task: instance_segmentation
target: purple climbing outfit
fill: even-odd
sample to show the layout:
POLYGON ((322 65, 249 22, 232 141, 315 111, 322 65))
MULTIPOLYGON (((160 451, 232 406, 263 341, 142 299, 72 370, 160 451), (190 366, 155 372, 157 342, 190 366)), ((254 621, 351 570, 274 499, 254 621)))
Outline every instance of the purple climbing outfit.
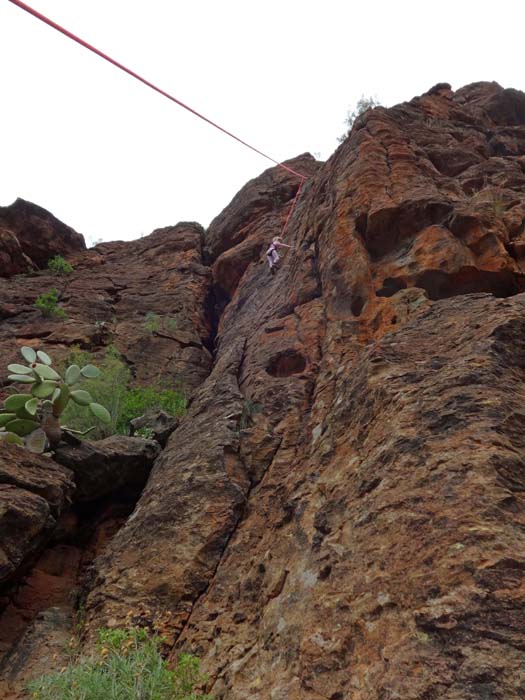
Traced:
POLYGON ((283 247, 288 248, 292 247, 280 242, 276 239, 273 239, 266 253, 270 269, 272 271, 273 266, 277 264, 280 258, 276 247, 283 247))

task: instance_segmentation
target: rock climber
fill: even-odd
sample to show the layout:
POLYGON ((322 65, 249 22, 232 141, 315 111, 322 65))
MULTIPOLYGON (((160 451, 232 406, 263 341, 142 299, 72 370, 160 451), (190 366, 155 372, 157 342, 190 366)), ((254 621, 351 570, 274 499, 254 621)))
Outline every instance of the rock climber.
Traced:
POLYGON ((272 239, 272 241, 266 253, 267 259, 269 264, 271 275, 275 274, 275 269, 280 259, 277 249, 279 247, 292 248, 292 246, 283 243, 281 236, 277 236, 272 239))

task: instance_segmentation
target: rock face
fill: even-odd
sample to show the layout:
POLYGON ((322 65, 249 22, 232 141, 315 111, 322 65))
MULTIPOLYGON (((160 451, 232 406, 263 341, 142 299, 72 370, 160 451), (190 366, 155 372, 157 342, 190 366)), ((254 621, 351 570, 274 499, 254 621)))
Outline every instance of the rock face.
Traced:
MULTIPOLYGON (((212 329, 210 309, 211 270, 202 263, 202 227, 192 223, 168 227, 130 244, 120 243, 105 244, 68 258, 75 268, 68 277, 57 277, 45 270, 0 280, 0 399, 8 393, 7 363, 20 361, 19 347, 26 345, 47 350, 56 364, 67 357, 76 346, 93 353, 95 362, 115 348, 131 372, 131 385, 183 391, 188 399, 209 373, 212 361, 209 348, 212 329), (43 318, 33 305, 36 298, 51 288, 57 288, 68 319, 43 318)), ((101 553, 129 515, 159 449, 158 444, 135 438, 114 437, 97 445, 97 455, 82 453, 75 462, 69 448, 61 450, 63 462, 74 465, 76 487, 74 508, 58 522, 37 491, 16 489, 11 480, 0 486, 6 492, 0 498, 0 551, 3 558, 0 568, 7 581, 17 581, 0 596, 0 697, 19 697, 27 680, 47 669, 63 667, 65 660, 57 651, 74 628, 76 607, 92 559, 101 553), (30 572, 24 565, 32 562, 52 534, 53 538, 30 572)), ((69 493, 73 488, 70 470, 44 458, 36 474, 47 485, 46 472, 68 474, 69 493)), ((15 468, 9 459, 5 470, 15 468)))
POLYGON ((7 228, 0 227, 0 269, 2 276, 9 277, 19 273, 24 273, 36 269, 36 265, 33 262, 23 251, 19 241, 15 234, 7 228))
MULTIPOLYGON (((273 236, 280 234, 294 198, 297 192, 300 180, 282 168, 270 168, 257 178, 247 183, 234 198, 228 207, 212 221, 206 235, 206 252, 208 259, 214 261, 213 272, 217 292, 230 297, 250 264, 259 264, 273 236)), ((313 176, 321 165, 308 153, 286 162, 289 168, 308 177, 313 176)))
POLYGON ((188 394, 208 375, 211 364, 211 355, 208 349, 211 327, 206 301, 211 282, 210 270, 202 264, 201 227, 196 224, 180 224, 153 232, 150 236, 130 243, 119 242, 103 244, 70 258, 75 270, 69 277, 57 277, 45 270, 34 276, 19 276, 8 280, 0 278, 0 299, 9 300, 4 313, 5 319, 0 326, 0 351, 3 361, 0 367, 0 383, 6 382, 7 362, 19 362, 19 347, 23 345, 46 348, 54 360, 66 357, 74 345, 102 356, 110 345, 115 347, 131 370, 134 383, 140 385, 177 386, 188 394), (44 318, 33 306, 36 297, 52 288, 58 289, 61 306, 68 315, 68 319, 44 318))
MULTIPOLYGON (((438 302, 399 330, 351 358, 341 357, 332 380, 334 395, 329 407, 305 422, 305 431, 295 437, 296 454, 287 459, 278 452, 260 485, 252 492, 246 516, 235 532, 205 595, 198 599, 179 644, 204 656, 208 672, 214 673, 216 697, 338 698, 402 697, 409 698, 519 697, 522 690, 521 664, 525 630, 522 620, 525 561, 522 555, 524 427, 525 419, 521 381, 525 355, 525 298, 521 295, 510 301, 479 295, 438 302)), ((352 332, 339 338, 341 344, 352 343, 352 332)), ((326 390, 317 393, 317 406, 326 390)))
POLYGON ((47 457, 35 455, 16 446, 2 444, 0 451, 0 586, 8 581, 16 572, 20 570, 30 556, 35 555, 52 532, 61 514, 70 501, 73 490, 72 474, 68 469, 57 464, 47 457))
POLYGON ((5 207, 0 207, 0 277, 9 277, 15 274, 28 272, 32 270, 45 268, 49 259, 56 255, 67 256, 86 249, 85 242, 83 236, 64 224, 43 208, 21 199, 17 199, 12 205, 5 207))
MULTIPOLYGON (((87 311, 68 294, 65 299, 72 321, 58 324, 56 333, 41 331, 26 305, 43 275, 26 279, 5 308, 0 338, 36 339, 58 349, 83 333, 86 345, 93 343, 92 323, 98 313, 118 313, 113 338, 141 379, 153 371, 150 351, 135 351, 137 318, 166 307, 157 290, 170 288, 185 320, 169 338, 191 354, 178 372, 192 388, 190 407, 169 439, 131 516, 92 564, 85 586, 86 636, 101 626, 136 622, 166 634, 174 659, 182 649, 199 654, 216 700, 260 700, 522 699, 525 687, 522 658, 525 644, 523 528, 525 519, 524 486, 525 250, 525 94, 480 82, 454 92, 444 83, 406 104, 368 111, 357 119, 348 138, 324 165, 305 155, 289 162, 307 177, 285 235, 293 250, 285 253, 273 278, 264 261, 264 245, 281 230, 298 187, 297 178, 282 169, 271 169, 245 187, 211 225, 204 242, 193 225, 180 225, 131 244, 106 244, 79 256, 74 284, 95 299, 87 311), (158 275, 151 297, 144 298, 144 280, 158 275), (132 276, 125 265, 136 256, 142 267, 132 276), (106 270, 113 271, 105 287, 101 281, 106 270)), ((170 366, 162 381, 174 380, 170 366)))
POLYGON ((523 296, 505 299, 523 290, 521 247, 525 210, 523 94, 482 83, 452 93, 446 89, 388 110, 379 107, 359 118, 349 138, 305 188, 288 234, 295 249, 272 280, 264 268, 251 266, 239 282, 219 326, 219 358, 236 335, 246 335, 246 349, 240 383, 245 398, 263 407, 239 452, 249 454, 257 474, 243 518, 232 535, 205 594, 198 597, 177 646, 203 655, 217 698, 410 698, 519 697, 523 690, 520 658, 525 628, 521 622, 523 567, 519 552, 523 514, 521 465, 524 457, 522 435, 523 296), (269 461, 260 459, 258 449, 281 430, 283 439, 269 461))

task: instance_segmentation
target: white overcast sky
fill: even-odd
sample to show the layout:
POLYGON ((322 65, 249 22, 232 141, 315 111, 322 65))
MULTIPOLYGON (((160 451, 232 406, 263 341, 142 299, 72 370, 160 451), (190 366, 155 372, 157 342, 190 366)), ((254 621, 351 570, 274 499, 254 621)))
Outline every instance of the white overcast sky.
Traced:
MULTIPOLYGON (((280 161, 307 151, 326 159, 336 147, 346 113, 362 94, 372 95, 388 106, 412 98, 444 80, 456 88, 477 80, 496 80, 504 86, 525 90, 524 0, 370 0, 363 2, 333 0, 25 0, 30 5, 280 161)), ((7 205, 20 196, 44 207, 92 241, 138 238, 156 228, 190 220, 207 225, 245 183, 271 164, 16 7, 8 0, 0 0, 0 205, 7 205)))

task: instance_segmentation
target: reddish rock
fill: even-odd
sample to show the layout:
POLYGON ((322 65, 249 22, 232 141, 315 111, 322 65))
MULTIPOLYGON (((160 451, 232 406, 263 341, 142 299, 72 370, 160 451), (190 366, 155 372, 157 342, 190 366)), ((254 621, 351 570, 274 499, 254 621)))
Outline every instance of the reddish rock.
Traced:
POLYGON ((243 359, 244 345, 241 339, 225 353, 206 382, 197 390, 187 416, 170 438, 165 450, 156 462, 147 485, 134 512, 110 544, 106 553, 95 562, 94 585, 85 604, 87 620, 96 619, 96 626, 111 625, 127 617, 159 631, 173 641, 188 619, 196 591, 203 592, 219 561, 223 550, 243 511, 250 483, 238 455, 239 423, 242 412, 242 396, 238 387, 238 371, 243 359), (147 550, 151 565, 148 576, 144 576, 141 563, 147 550), (187 524, 181 531, 177 525, 183 522, 187 524), (180 577, 181 566, 186 574, 180 577), (171 537, 176 529, 178 537, 171 537), (149 549, 153 540, 155 549, 149 549))
POLYGON ((211 331, 211 322, 206 302, 211 282, 210 270, 202 264, 201 238, 203 229, 195 224, 180 224, 156 232, 137 241, 102 244, 70 259, 75 271, 67 277, 57 277, 45 270, 34 276, 0 280, 0 298, 9 299, 10 311, 7 319, 0 327, 0 353, 5 360, 0 369, 0 382, 7 377, 6 364, 20 361, 19 348, 23 345, 43 348, 56 360, 65 358, 74 344, 101 356, 110 345, 114 345, 132 371, 134 384, 172 388, 179 387, 189 396, 208 374, 211 366, 211 355, 207 348, 211 331), (66 320, 52 318, 44 319, 34 307, 34 301, 42 293, 54 287, 59 291, 61 306, 69 316, 66 320), (147 326, 152 317, 154 321, 153 328, 147 326))
POLYGON ((332 359, 314 393, 312 415, 304 417, 303 430, 294 435, 294 451, 278 452, 259 486, 251 492, 246 516, 235 531, 205 595, 198 599, 178 645, 204 656, 205 670, 212 674, 212 689, 218 698, 270 697, 303 698, 333 697, 380 698, 386 693, 415 700, 423 697, 464 698, 465 688, 481 683, 488 692, 519 698, 521 645, 525 631, 519 611, 524 604, 523 591, 521 471, 522 449, 522 398, 514 377, 523 359, 525 297, 499 301, 485 294, 441 301, 375 345, 352 356, 348 351, 354 341, 351 326, 335 337, 329 323, 326 341, 333 343, 332 359), (326 405, 326 382, 334 398, 326 405))
MULTIPOLYGON (((287 212, 300 184, 300 179, 289 171, 281 168, 271 167, 245 185, 222 212, 212 221, 206 233, 206 252, 214 260, 221 254, 248 238, 254 229, 260 229, 261 225, 269 227, 273 237, 275 228, 281 228, 284 223, 283 212, 287 212)), ((314 175, 321 165, 308 152, 283 163, 290 169, 306 177, 314 175)))
MULTIPOLYGON (((270 168, 244 186, 231 202, 212 222, 206 234, 206 254, 214 261, 213 270, 214 280, 221 293, 231 298, 241 279, 250 265, 266 264, 265 252, 273 237, 282 233, 284 225, 289 215, 301 181, 298 177, 286 170, 279 168, 270 168)), ((312 177, 322 165, 309 154, 304 154, 298 157, 285 162, 288 167, 306 177, 312 177)))
POLYGON ((55 451, 54 460, 72 471, 76 486, 75 501, 93 501, 125 487, 138 488, 143 486, 154 462, 160 451, 160 446, 156 441, 121 435, 114 435, 102 440, 94 442, 86 440, 77 445, 60 445, 55 451))
POLYGON ((51 534, 61 513, 70 502, 73 486, 71 471, 46 457, 33 454, 19 447, 1 443, 0 448, 0 583, 4 583, 14 576, 27 560, 38 552, 51 534))
POLYGON ((27 627, 21 639, 0 663, 0 697, 4 700, 27 700, 28 694, 26 690, 27 683, 51 672, 57 672, 68 664, 70 657, 70 642, 75 631, 70 614, 60 607, 52 607, 41 612, 27 627))
MULTIPOLYGON (((158 231, 139 253, 146 262, 135 274, 144 290, 144 276, 178 268, 172 289, 190 308, 176 343, 193 352, 216 324, 216 356, 198 376, 189 410, 169 440, 131 517, 93 564, 86 603, 87 631, 135 622, 163 632, 173 645, 172 660, 183 649, 200 655, 216 700, 253 698, 297 700, 395 698, 414 699, 521 698, 523 637, 523 479, 524 441, 521 381, 525 354, 524 297, 525 143, 522 118, 523 94, 483 82, 452 92, 445 84, 392 109, 376 108, 358 118, 348 138, 324 166, 302 156, 312 167, 286 234, 293 251, 285 253, 275 277, 259 262, 264 246, 280 229, 298 184, 283 171, 272 169, 248 185, 214 221, 206 235, 206 260, 213 266, 215 307, 224 311, 218 320, 211 312, 209 268, 204 267, 194 228, 181 225, 177 251, 156 259, 156 247, 176 242, 158 231)), ((130 357, 134 309, 147 310, 134 280, 119 289, 114 273, 101 282, 110 265, 126 280, 124 259, 140 250, 133 244, 108 244, 81 256, 75 284, 86 284, 93 309, 117 309, 116 340, 130 357), (80 275, 84 264, 97 281, 90 287, 80 275)), ((25 324, 8 319, 1 328, 17 327, 16 339, 51 337, 52 329, 36 322, 26 307, 34 281, 29 281, 12 296, 25 324)), ((152 353, 143 350, 131 362, 150 373, 152 353)), ((64 324, 57 327, 53 343, 73 332, 64 324)), ((85 325, 88 313, 67 300, 85 325)))
POLYGON ((85 249, 84 237, 57 219, 48 211, 32 203, 18 198, 12 205, 5 207, 0 207, 0 276, 9 277, 17 273, 23 273, 38 268, 45 268, 49 259, 56 255, 60 255, 65 257, 85 249))
POLYGON ((10 277, 16 274, 25 273, 36 269, 36 265, 33 262, 23 251, 19 241, 13 232, 6 228, 0 226, 0 273, 6 277, 10 277))

